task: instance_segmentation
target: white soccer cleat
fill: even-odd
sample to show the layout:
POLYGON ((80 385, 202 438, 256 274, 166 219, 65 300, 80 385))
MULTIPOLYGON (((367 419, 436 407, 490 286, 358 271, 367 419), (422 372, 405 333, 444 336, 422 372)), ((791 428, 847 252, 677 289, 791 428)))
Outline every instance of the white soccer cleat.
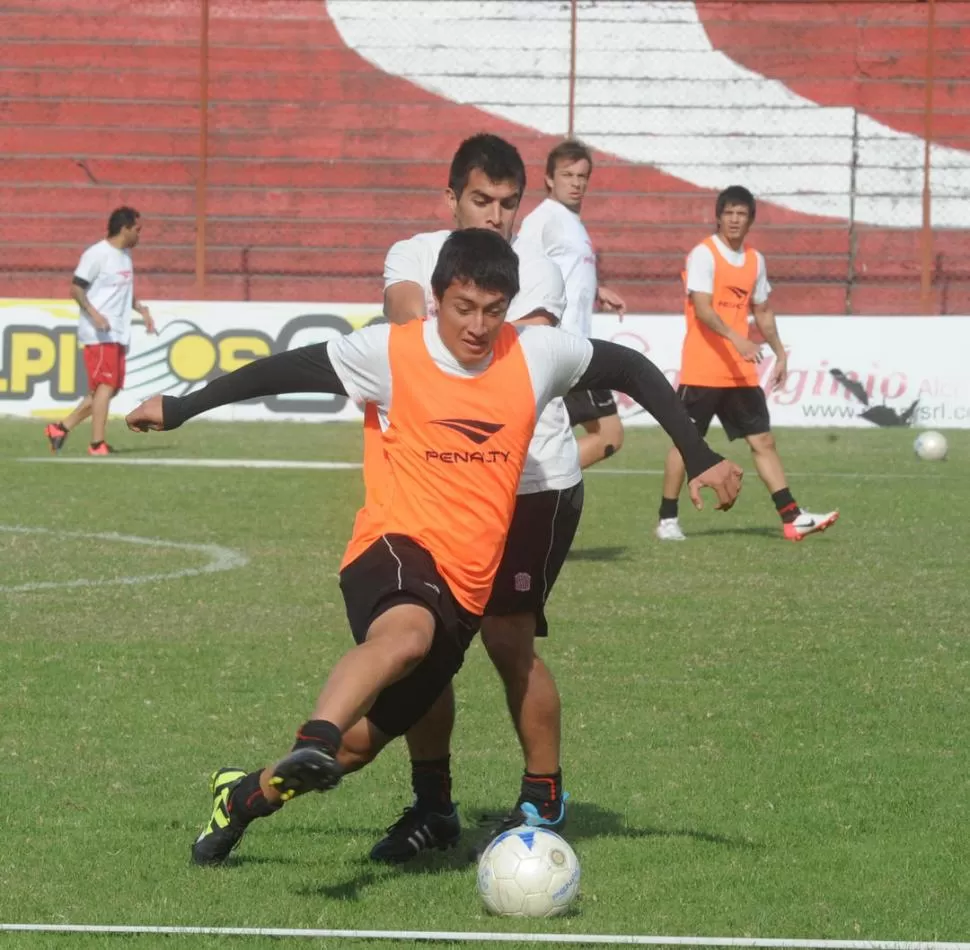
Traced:
POLYGON ((664 541, 684 541, 686 538, 679 524, 678 518, 674 517, 660 520, 655 530, 655 534, 658 539, 664 541))
POLYGON ((838 520, 839 516, 838 510, 822 514, 814 514, 803 510, 794 521, 783 525, 783 534, 786 539, 797 542, 802 540, 809 535, 818 532, 823 532, 838 520))

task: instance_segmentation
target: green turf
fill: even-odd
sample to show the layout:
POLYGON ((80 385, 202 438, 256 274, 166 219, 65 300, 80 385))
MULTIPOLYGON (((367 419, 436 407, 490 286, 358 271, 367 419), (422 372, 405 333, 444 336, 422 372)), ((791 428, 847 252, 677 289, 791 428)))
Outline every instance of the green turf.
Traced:
MULTIPOLYGON (((298 801, 249 832, 232 868, 207 872, 188 866, 189 845, 208 814, 207 776, 216 765, 264 765, 286 749, 331 665, 350 643, 336 581, 338 562, 362 493, 359 472, 249 470, 20 462, 47 451, 38 423, 0 420, 1 524, 88 534, 105 532, 237 549, 251 560, 239 570, 132 585, 0 593, 0 759, 4 768, 0 814, 0 921, 939 940, 963 940, 970 932, 968 816, 970 433, 950 433, 951 461, 930 466, 913 458, 911 431, 785 431, 778 436, 796 497, 810 508, 842 507, 842 521, 826 535, 795 546, 780 539, 776 514, 752 470, 733 513, 684 512, 688 543, 662 545, 652 540, 659 476, 608 473, 662 465, 663 441, 658 432, 632 431, 621 454, 588 477, 585 520, 549 608, 553 636, 541 649, 557 676, 564 699, 564 767, 573 801, 568 835, 583 863, 582 897, 571 917, 556 921, 495 920, 482 911, 463 849, 398 870, 369 865, 368 848, 410 798, 406 755, 398 746, 331 794, 298 801)), ((454 749, 456 796, 466 817, 512 804, 521 765, 496 676, 477 642, 457 682, 460 707, 454 749)), ((172 434, 130 435, 114 422, 109 436, 128 458, 198 457, 359 460, 360 432, 352 425, 216 424, 197 421, 172 434)), ((0 532, 0 586, 168 573, 207 562, 200 552, 138 546, 113 539, 0 532)), ((213 946, 218 938, 0 936, 0 947, 213 946)), ((277 940, 218 940, 223 947, 279 947, 277 940)), ((68 441, 64 457, 82 457, 84 433, 68 441)))

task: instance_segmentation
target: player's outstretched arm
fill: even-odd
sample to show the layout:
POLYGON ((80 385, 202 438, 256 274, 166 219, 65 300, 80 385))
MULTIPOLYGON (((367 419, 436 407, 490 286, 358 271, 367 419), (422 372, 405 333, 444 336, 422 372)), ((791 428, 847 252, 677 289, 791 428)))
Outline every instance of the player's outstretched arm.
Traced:
POLYGON ((303 347, 254 361, 207 384, 204 388, 183 397, 155 396, 139 405, 125 419, 131 431, 168 430, 177 428, 190 418, 219 406, 271 395, 300 392, 317 392, 348 395, 330 359, 327 342, 303 347))
POLYGON ((626 393, 651 414, 668 434, 684 460, 688 475, 690 496, 697 509, 704 507, 699 491, 703 486, 715 490, 718 510, 727 510, 733 505, 741 488, 742 469, 713 451, 699 434, 682 403, 664 375, 649 359, 627 347, 602 340, 592 340, 592 356, 586 370, 575 385, 576 389, 610 389, 626 393))

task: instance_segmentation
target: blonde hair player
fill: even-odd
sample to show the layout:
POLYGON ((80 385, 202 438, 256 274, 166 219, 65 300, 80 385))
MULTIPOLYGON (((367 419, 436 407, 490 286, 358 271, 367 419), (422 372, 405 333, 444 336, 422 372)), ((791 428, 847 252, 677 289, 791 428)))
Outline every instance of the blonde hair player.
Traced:
MULTIPOLYGON (((545 180, 548 197, 522 221, 519 237, 536 243, 560 267, 565 281, 567 304, 562 320, 562 329, 588 339, 592 334, 592 318, 595 307, 624 315, 625 303, 621 296, 598 282, 596 258, 588 232, 580 217, 593 166, 592 154, 586 146, 576 140, 567 140, 555 147, 547 156, 545 180)), ((583 427, 587 433, 578 440, 580 465, 584 469, 617 453, 623 444, 623 428, 612 392, 607 389, 569 393, 565 399, 570 425, 583 427)))

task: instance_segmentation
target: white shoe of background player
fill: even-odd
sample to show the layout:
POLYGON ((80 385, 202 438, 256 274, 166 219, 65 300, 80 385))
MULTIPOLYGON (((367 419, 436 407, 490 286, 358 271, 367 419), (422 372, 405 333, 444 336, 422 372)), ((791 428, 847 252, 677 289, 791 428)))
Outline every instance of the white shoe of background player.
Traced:
POLYGON ((655 530, 655 534, 658 539, 664 541, 683 541, 687 539, 682 531, 677 517, 660 520, 655 530))

